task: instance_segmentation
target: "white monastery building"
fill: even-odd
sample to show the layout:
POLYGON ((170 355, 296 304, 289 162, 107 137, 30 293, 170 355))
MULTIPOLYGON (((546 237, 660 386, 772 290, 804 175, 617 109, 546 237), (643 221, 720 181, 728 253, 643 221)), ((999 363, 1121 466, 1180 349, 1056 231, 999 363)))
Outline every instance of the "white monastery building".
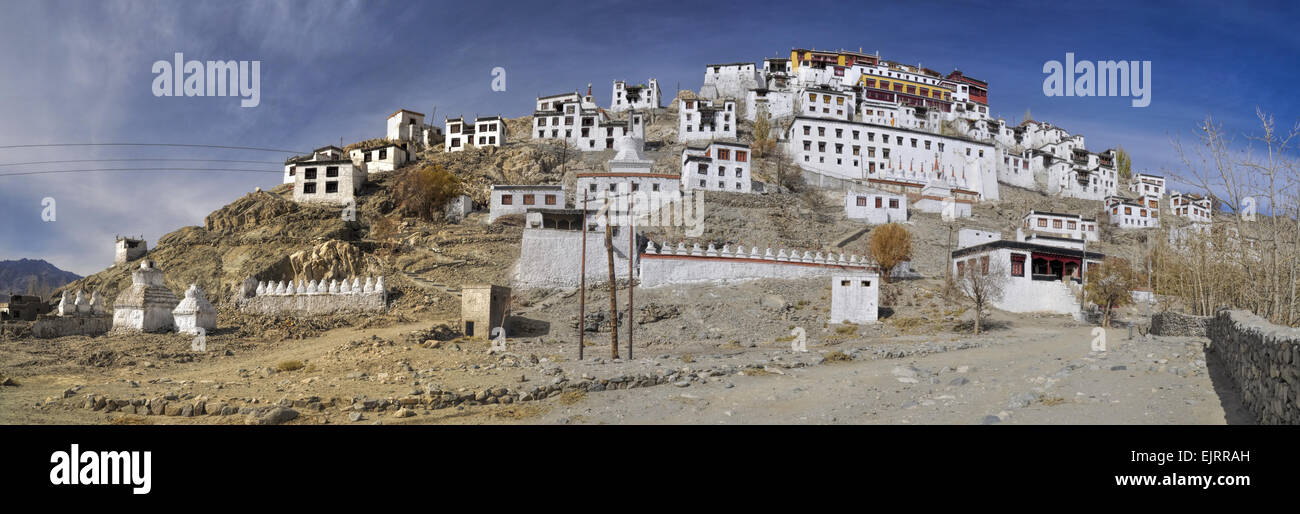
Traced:
POLYGON ((360 167, 354 164, 353 160, 346 158, 324 158, 320 160, 303 161, 296 164, 296 171, 293 192, 293 201, 301 203, 321 203, 339 205, 347 204, 355 201, 355 195, 360 191, 366 180, 366 172, 360 167))
POLYGON ((696 99, 682 100, 679 112, 678 142, 686 142, 699 140, 722 139, 736 139, 737 123, 736 102, 730 99, 718 101, 719 105, 712 101, 696 99))
POLYGON ((570 147, 585 151, 598 151, 613 149, 617 139, 623 137, 644 138, 644 114, 631 109, 626 119, 616 120, 611 118, 597 106, 589 91, 587 96, 581 96, 576 92, 537 98, 532 133, 533 140, 547 140, 559 142, 567 142, 570 147))
POLYGON ((526 213, 529 208, 546 208, 563 209, 566 204, 565 189, 563 185, 492 185, 490 193, 490 209, 488 222, 491 223, 501 216, 526 213))
POLYGON ((449 118, 445 120, 446 130, 444 145, 444 150, 448 152, 462 151, 470 146, 481 147, 499 147, 504 144, 507 136, 505 123, 500 116, 477 117, 471 125, 460 117, 453 119, 449 118))
POLYGON ((1031 210, 1023 218, 1022 229, 1026 232, 1035 232, 1095 242, 1099 241, 1096 219, 1084 218, 1079 215, 1048 212, 1031 210))
POLYGON ((1171 209, 1174 214, 1198 223, 1208 223, 1212 222, 1211 210, 1212 204, 1210 198, 1199 195, 1187 193, 1180 193, 1170 196, 1171 209))
POLYGON ((661 108, 662 97, 657 79, 650 78, 648 84, 630 85, 623 81, 614 81, 612 91, 610 112, 622 112, 631 109, 644 110, 657 109, 661 108))
POLYGON ((1115 196, 1105 199, 1106 210, 1111 225, 1119 228, 1126 229, 1156 228, 1160 227, 1158 206, 1154 207, 1148 206, 1145 202, 1149 200, 1144 198, 1140 202, 1115 196))
POLYGON ((750 157, 750 148, 747 144, 718 141, 712 141, 702 146, 688 146, 683 150, 682 157, 681 181, 683 190, 706 190, 748 193, 753 192, 750 157))
POLYGON ((878 191, 850 191, 845 194, 845 216, 851 219, 861 219, 871 224, 882 224, 907 221, 907 212, 908 200, 905 195, 889 193, 878 191))

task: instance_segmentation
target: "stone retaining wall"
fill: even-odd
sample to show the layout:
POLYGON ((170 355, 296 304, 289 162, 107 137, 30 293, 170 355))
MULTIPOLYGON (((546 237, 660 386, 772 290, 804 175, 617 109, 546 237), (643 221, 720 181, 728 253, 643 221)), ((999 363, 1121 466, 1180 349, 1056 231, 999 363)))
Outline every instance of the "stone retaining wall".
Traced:
POLYGON ((1207 329, 1212 351, 1219 356, 1225 366, 1227 373, 1240 390, 1243 402, 1261 424, 1300 424, 1300 329, 1274 325, 1249 312, 1223 310, 1209 321, 1207 329))
POLYGON ((1212 318, 1207 316, 1195 316, 1172 312, 1161 312, 1152 316, 1150 331, 1152 335, 1195 337, 1207 337, 1207 325, 1212 318))

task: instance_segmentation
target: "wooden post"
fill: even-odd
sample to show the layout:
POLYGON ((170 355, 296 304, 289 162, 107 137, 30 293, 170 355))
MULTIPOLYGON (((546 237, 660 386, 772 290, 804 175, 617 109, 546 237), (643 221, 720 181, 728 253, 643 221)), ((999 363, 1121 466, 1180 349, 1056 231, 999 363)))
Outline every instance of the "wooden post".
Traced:
POLYGON ((628 255, 629 261, 629 284, 628 297, 629 301, 628 338, 628 350, 629 360, 633 360, 633 333, 635 322, 633 318, 635 314, 633 294, 634 285, 633 280, 635 272, 635 267, 634 262, 637 255, 637 248, 634 235, 635 220, 634 216, 633 201, 634 197, 629 185, 628 224, 629 251, 628 255))
POLYGON ((611 326, 610 341, 611 359, 618 359, 618 340, 616 284, 615 277, 615 270, 613 261, 612 230, 609 213, 611 199, 606 194, 606 201, 604 206, 606 223, 605 228, 605 245, 607 258, 610 302, 610 322, 611 326))

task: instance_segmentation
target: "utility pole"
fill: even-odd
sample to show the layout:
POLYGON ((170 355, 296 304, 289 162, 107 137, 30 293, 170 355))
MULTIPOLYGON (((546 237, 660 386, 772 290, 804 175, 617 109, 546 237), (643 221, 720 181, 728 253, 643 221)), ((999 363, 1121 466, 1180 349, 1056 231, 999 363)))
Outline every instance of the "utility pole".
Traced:
POLYGON ((628 300, 629 298, 628 341, 628 349, 629 361, 633 359, 633 333, 635 322, 633 318, 635 312, 633 294, 634 284, 633 280, 635 269, 635 258, 638 254, 634 233, 635 222, 634 213, 634 197, 629 186, 628 219, 628 232, 629 248, 628 252, 629 268, 628 300))
POLYGON ((604 207, 605 213, 605 246, 607 259, 610 301, 610 322, 611 326, 610 341, 611 359, 618 359, 618 340, 616 284, 615 277, 615 270, 613 260, 612 230, 609 213, 609 204, 612 200, 607 194, 604 207))
POLYGON ((578 355, 578 359, 582 360, 584 355, 585 315, 585 273, 587 226, 587 196, 586 191, 583 191, 583 212, 581 221, 582 227, 581 260, 580 271, 580 297, 578 331, 578 340, 579 344, 578 355))

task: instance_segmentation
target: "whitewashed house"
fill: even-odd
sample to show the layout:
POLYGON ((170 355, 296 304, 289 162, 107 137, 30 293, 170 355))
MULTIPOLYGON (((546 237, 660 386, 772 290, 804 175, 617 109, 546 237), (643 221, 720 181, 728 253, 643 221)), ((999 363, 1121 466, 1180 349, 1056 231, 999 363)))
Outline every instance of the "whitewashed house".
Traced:
POLYGON ((1112 196, 1105 199, 1106 211, 1111 225, 1119 228, 1126 229, 1158 228, 1160 226, 1158 208, 1153 208, 1140 201, 1128 199, 1116 196, 1112 196))
POLYGON ((1002 240, 1002 232, 963 228, 958 230, 958 235, 957 248, 964 248, 1002 240))
POLYGON ((354 165, 368 173, 374 173, 392 171, 404 165, 410 161, 408 152, 403 143, 395 142, 389 142, 365 148, 354 149, 348 153, 354 165))
POLYGON ((1067 245, 1043 244, 1051 239, 1036 238, 1030 241, 998 240, 958 249, 952 252, 952 275, 959 278, 968 273, 997 273, 1004 281, 1004 295, 993 303, 994 307, 1009 312, 1047 312, 1073 315, 1081 310, 1077 296, 1082 285, 1083 267, 1099 265, 1106 256, 1100 253, 1084 251, 1067 245))
POLYGON ((801 105, 798 110, 800 115, 817 118, 824 118, 842 120, 852 120, 855 113, 855 95, 850 92, 843 92, 828 88, 807 88, 798 97, 801 105))
POLYGON ((847 191, 845 195, 845 216, 851 219, 861 219, 871 224, 882 224, 907 221, 908 198, 904 195, 875 191, 847 191))
POLYGON ((1084 218, 1079 215, 1030 210, 1022 219, 1022 229, 1027 232, 1038 232, 1047 234, 1067 237, 1075 239, 1084 239, 1095 242, 1099 240, 1096 220, 1092 218, 1084 218))
POLYGON ((1141 196, 1152 195, 1158 198, 1162 198, 1166 192, 1166 179, 1162 176, 1143 173, 1139 173, 1134 175, 1129 187, 1130 192, 1136 193, 1141 196))
POLYGON ((490 193, 490 209, 488 222, 491 223, 501 216, 524 213, 531 208, 550 208, 563 209, 566 204, 565 189, 564 185, 492 185, 490 193))
POLYGON ((694 146, 689 145, 682 151, 681 190, 706 190, 748 193, 753 191, 750 157, 750 147, 746 144, 720 141, 711 141, 707 144, 694 146))
POLYGON ((507 135, 504 120, 499 116, 477 117, 473 123, 468 123, 461 117, 453 119, 447 118, 445 122, 446 131, 444 143, 444 150, 448 152, 461 151, 469 147, 499 147, 505 144, 507 135))
POLYGON ((340 205, 348 204, 355 201, 355 195, 360 191, 366 180, 366 172, 349 158, 330 158, 329 159, 298 162, 293 191, 293 201, 301 203, 322 203, 340 205))
POLYGON ((706 66, 706 72, 700 92, 700 97, 707 99, 722 99, 726 98, 735 99, 744 98, 748 90, 761 87, 764 81, 755 63, 751 62, 746 63, 710 64, 706 66))
POLYGON ((797 93, 793 91, 761 88, 748 90, 745 97, 745 119, 752 122, 757 120, 759 114, 765 112, 771 120, 787 117, 794 114, 797 93))
POLYGON ((622 137, 644 138, 644 114, 631 109, 626 119, 614 120, 597 106, 590 94, 582 96, 576 92, 537 98, 532 131, 533 140, 565 141, 570 147, 585 151, 600 151, 614 148, 615 141, 622 137))
POLYGON ((662 100, 660 88, 656 79, 650 78, 647 84, 635 85, 630 85, 624 81, 614 81, 612 91, 610 112, 623 112, 631 109, 642 110, 658 109, 662 107, 662 100))
POLYGON ((302 162, 311 161, 333 160, 342 158, 344 154, 343 150, 335 146, 330 145, 316 149, 310 155, 289 157, 285 163, 283 178, 282 183, 289 184, 294 183, 296 179, 298 164, 302 162))
POLYGON ((682 100, 679 110, 679 124, 677 138, 678 142, 686 142, 699 140, 722 139, 732 139, 736 138, 738 119, 736 111, 736 102, 730 99, 719 101, 717 105, 712 101, 696 99, 682 100))
MULTIPOLYGON (((442 129, 425 124, 425 114, 404 109, 400 109, 388 117, 386 121, 386 138, 392 141, 397 141, 414 143, 426 148, 443 141, 442 129)), ((414 148, 408 148, 408 151, 414 151, 414 148)))
POLYGON ((1212 222, 1212 203, 1210 198, 1199 195, 1188 193, 1180 193, 1171 195, 1170 199, 1172 212, 1176 215, 1190 220, 1197 223, 1208 223, 1212 222))

